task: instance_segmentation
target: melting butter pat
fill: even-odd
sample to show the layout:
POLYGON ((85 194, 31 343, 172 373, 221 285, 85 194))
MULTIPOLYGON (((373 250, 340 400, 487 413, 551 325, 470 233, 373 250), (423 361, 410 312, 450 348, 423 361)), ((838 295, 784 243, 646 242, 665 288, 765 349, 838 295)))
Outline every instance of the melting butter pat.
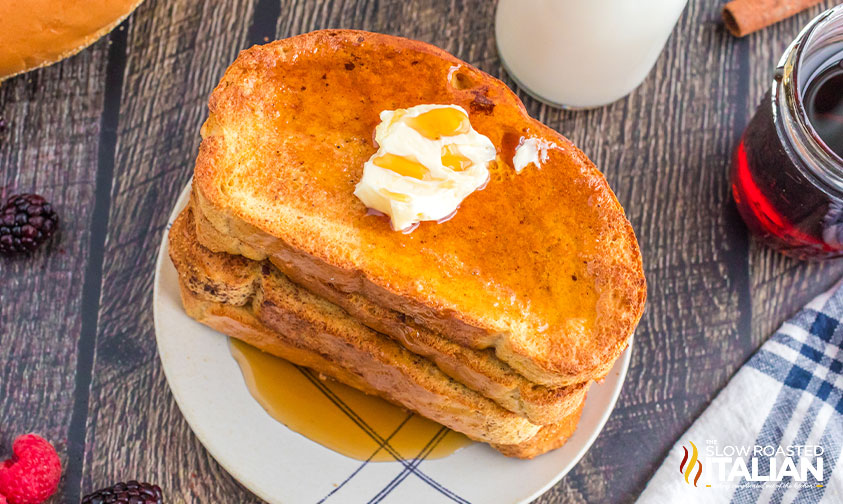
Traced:
POLYGON ((464 109, 455 105, 420 105, 405 109, 380 112, 381 123, 376 127, 375 134, 378 150, 364 165, 363 176, 353 192, 366 206, 389 216, 394 230, 412 229, 419 221, 436 221, 451 216, 467 196, 484 185, 489 179, 488 164, 496 158, 496 149, 490 139, 474 130, 464 109))
POLYGON ((539 138, 532 137, 527 139, 522 139, 515 151, 513 158, 513 166, 516 172, 519 173, 530 164, 534 164, 537 168, 541 168, 543 162, 548 161, 548 149, 556 146, 555 145, 539 138))

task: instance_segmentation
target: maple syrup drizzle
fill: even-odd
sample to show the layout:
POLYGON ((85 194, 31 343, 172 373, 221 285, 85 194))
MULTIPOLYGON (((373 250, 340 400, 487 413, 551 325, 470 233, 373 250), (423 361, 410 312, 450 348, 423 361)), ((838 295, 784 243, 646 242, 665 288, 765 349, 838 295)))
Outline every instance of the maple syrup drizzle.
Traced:
POLYGON ((422 180, 429 171, 423 164, 414 159, 389 153, 385 153, 372 161, 375 165, 385 169, 390 170, 400 175, 422 180))
POLYGON ((419 115, 406 120, 407 124, 423 136, 432 140, 438 140, 443 137, 454 136, 470 132, 470 123, 466 114, 459 110, 451 107, 444 107, 430 110, 419 115))
POLYGON ((455 145, 448 145, 442 148, 441 161, 444 166, 458 172, 468 169, 471 165, 471 160, 460 153, 455 145))
POLYGON ((319 379, 318 373, 299 367, 235 339, 230 339, 230 351, 239 365, 250 393, 272 417, 296 432, 326 447, 351 458, 379 462, 416 458, 430 450, 425 459, 443 458, 472 443, 465 435, 449 430, 443 435, 441 425, 396 406, 380 398, 369 395, 330 379, 319 379), (343 412, 335 401, 342 401, 373 434, 366 433, 363 427, 343 412), (428 446, 437 433, 440 440, 432 449, 428 446), (390 448, 380 448, 380 440, 387 440, 390 448), (330 392, 331 398, 322 389, 330 392))

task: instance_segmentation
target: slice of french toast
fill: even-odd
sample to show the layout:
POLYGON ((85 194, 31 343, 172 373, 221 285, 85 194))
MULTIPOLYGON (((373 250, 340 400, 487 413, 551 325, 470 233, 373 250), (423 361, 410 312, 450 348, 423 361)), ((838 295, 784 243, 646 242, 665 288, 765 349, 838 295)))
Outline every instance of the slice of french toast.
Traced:
POLYGON ((545 426, 534 436, 528 440, 517 444, 491 444, 494 448, 506 456, 524 459, 530 459, 561 447, 565 444, 574 433, 579 423, 585 399, 581 402, 573 412, 557 423, 545 426))
POLYGON ((298 271, 342 292, 359 295, 378 306, 404 314, 408 320, 464 347, 492 351, 531 382, 555 387, 603 378, 627 344, 643 311, 646 293, 641 257, 632 228, 605 179, 585 155, 563 136, 529 117, 519 99, 503 83, 431 45, 396 37, 350 30, 326 30, 299 36, 244 50, 226 72, 209 101, 210 116, 203 127, 194 180, 194 205, 221 234, 239 240, 247 257, 261 260, 269 256, 286 272, 298 271), (491 177, 487 187, 468 196, 452 219, 442 224, 424 222, 409 235, 393 231, 386 219, 370 215, 353 193, 367 159, 377 150, 371 138, 381 112, 421 104, 456 104, 467 110, 472 127, 492 141, 500 155, 490 166, 491 177), (517 145, 527 137, 547 146, 545 159, 516 173, 512 160, 517 145))
MULTIPOLYGON (((356 320, 377 331, 391 337, 408 349, 431 360, 450 377, 500 404, 505 408, 527 418, 533 423, 544 425, 557 423, 571 414, 582 401, 590 384, 589 382, 554 388, 538 385, 529 381, 495 356, 491 349, 477 350, 462 346, 443 338, 422 326, 416 324, 402 313, 382 307, 357 294, 343 292, 295 268, 289 268, 270 257, 269 261, 277 265, 289 279, 320 297, 340 307, 356 320)), ((195 226, 195 239, 205 247, 232 254, 248 255, 248 245, 221 234, 193 207, 192 220, 195 226)))
POLYGON ((240 256, 211 252, 196 241, 189 207, 175 221, 169 233, 170 257, 178 271, 183 303, 188 314, 199 321, 230 336, 241 339, 262 350, 315 370, 368 393, 380 396, 479 441, 501 444, 518 444, 532 438, 541 428, 445 375, 434 363, 354 320, 339 308, 295 285, 270 264, 252 261, 240 256))
MULTIPOLYGON (((277 304, 278 295, 255 295, 262 280, 255 280, 258 272, 265 274, 268 266, 242 257, 210 252, 192 239, 189 208, 176 221, 170 231, 170 255, 178 271, 183 303, 188 314, 202 323, 263 350, 370 394, 379 396, 435 420, 476 440, 487 442, 508 457, 531 458, 562 446, 576 429, 585 398, 582 394, 569 413, 552 425, 524 427, 524 422, 462 386, 447 379, 423 358, 416 356, 406 359, 408 352, 397 352, 406 358, 388 380, 371 380, 370 371, 383 370, 383 360, 364 353, 351 359, 348 340, 339 342, 342 357, 338 359, 331 349, 336 343, 326 343, 335 312, 326 314, 328 319, 318 320, 324 315, 302 315, 301 305, 313 301, 309 294, 277 304), (260 305, 272 305, 269 324, 263 322, 260 305), (272 329, 269 325, 286 328, 284 332, 272 329)), ((280 275, 264 282, 278 287, 278 282, 291 288, 281 297, 288 297, 298 291, 280 275)))

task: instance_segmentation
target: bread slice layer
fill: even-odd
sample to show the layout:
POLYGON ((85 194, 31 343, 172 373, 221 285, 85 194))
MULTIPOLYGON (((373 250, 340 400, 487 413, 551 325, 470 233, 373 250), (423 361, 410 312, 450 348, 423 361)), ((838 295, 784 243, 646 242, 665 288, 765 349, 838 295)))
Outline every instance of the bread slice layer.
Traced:
POLYGON ((461 346, 481 350, 488 349, 532 382, 554 387, 603 378, 626 346, 643 311, 646 293, 641 257, 632 228, 602 174, 569 140, 528 116, 521 102, 503 83, 431 45, 396 37, 350 30, 324 30, 244 50, 226 72, 209 101, 209 114, 195 168, 194 189, 197 208, 220 232, 244 243, 247 257, 260 260, 270 256, 286 272, 299 271, 345 293, 356 294, 381 307, 404 314, 409 320, 461 346), (441 224, 425 221, 411 234, 394 233, 385 219, 370 215, 353 193, 366 160, 377 150, 371 139, 381 111, 435 103, 460 105, 468 111, 473 128, 490 138, 501 154, 490 167, 491 178, 486 188, 467 197, 452 220, 441 224), (516 148, 526 138, 544 147, 540 166, 532 165, 517 173, 511 163, 516 148))
MULTIPOLYGON (((544 425, 558 423, 571 414, 583 400, 590 384, 586 382, 567 386, 551 388, 531 382, 500 360, 491 349, 477 350, 462 346, 448 340, 417 324, 402 313, 384 308, 357 294, 345 293, 314 277, 285 264, 274 257, 269 257, 270 262, 279 267, 289 279, 320 297, 340 307, 357 320, 369 327, 394 339, 406 348, 435 362, 439 368, 452 378, 498 403, 505 408, 527 418, 533 423, 544 425)), ((230 254, 248 254, 248 246, 228 236, 221 235, 195 208, 192 213, 197 241, 208 249, 221 250, 230 254)))
POLYGON ((406 349, 391 339, 355 321, 339 308, 295 285, 269 264, 255 262, 242 257, 208 251, 194 239, 192 215, 188 208, 174 223, 169 234, 170 256, 178 272, 185 309, 191 317, 230 336, 238 338, 262 350, 315 370, 365 392, 377 395, 479 441, 498 444, 519 444, 539 433, 540 427, 448 377, 431 361, 406 349))

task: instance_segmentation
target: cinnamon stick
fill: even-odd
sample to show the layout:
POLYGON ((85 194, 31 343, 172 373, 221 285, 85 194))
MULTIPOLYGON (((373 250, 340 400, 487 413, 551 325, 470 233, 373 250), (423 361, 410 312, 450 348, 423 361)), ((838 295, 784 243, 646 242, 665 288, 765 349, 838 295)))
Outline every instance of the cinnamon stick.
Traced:
POLYGON ((741 37, 788 18, 799 12, 817 4, 823 0, 733 0, 725 5, 722 12, 724 22, 727 29, 736 37, 741 37))

